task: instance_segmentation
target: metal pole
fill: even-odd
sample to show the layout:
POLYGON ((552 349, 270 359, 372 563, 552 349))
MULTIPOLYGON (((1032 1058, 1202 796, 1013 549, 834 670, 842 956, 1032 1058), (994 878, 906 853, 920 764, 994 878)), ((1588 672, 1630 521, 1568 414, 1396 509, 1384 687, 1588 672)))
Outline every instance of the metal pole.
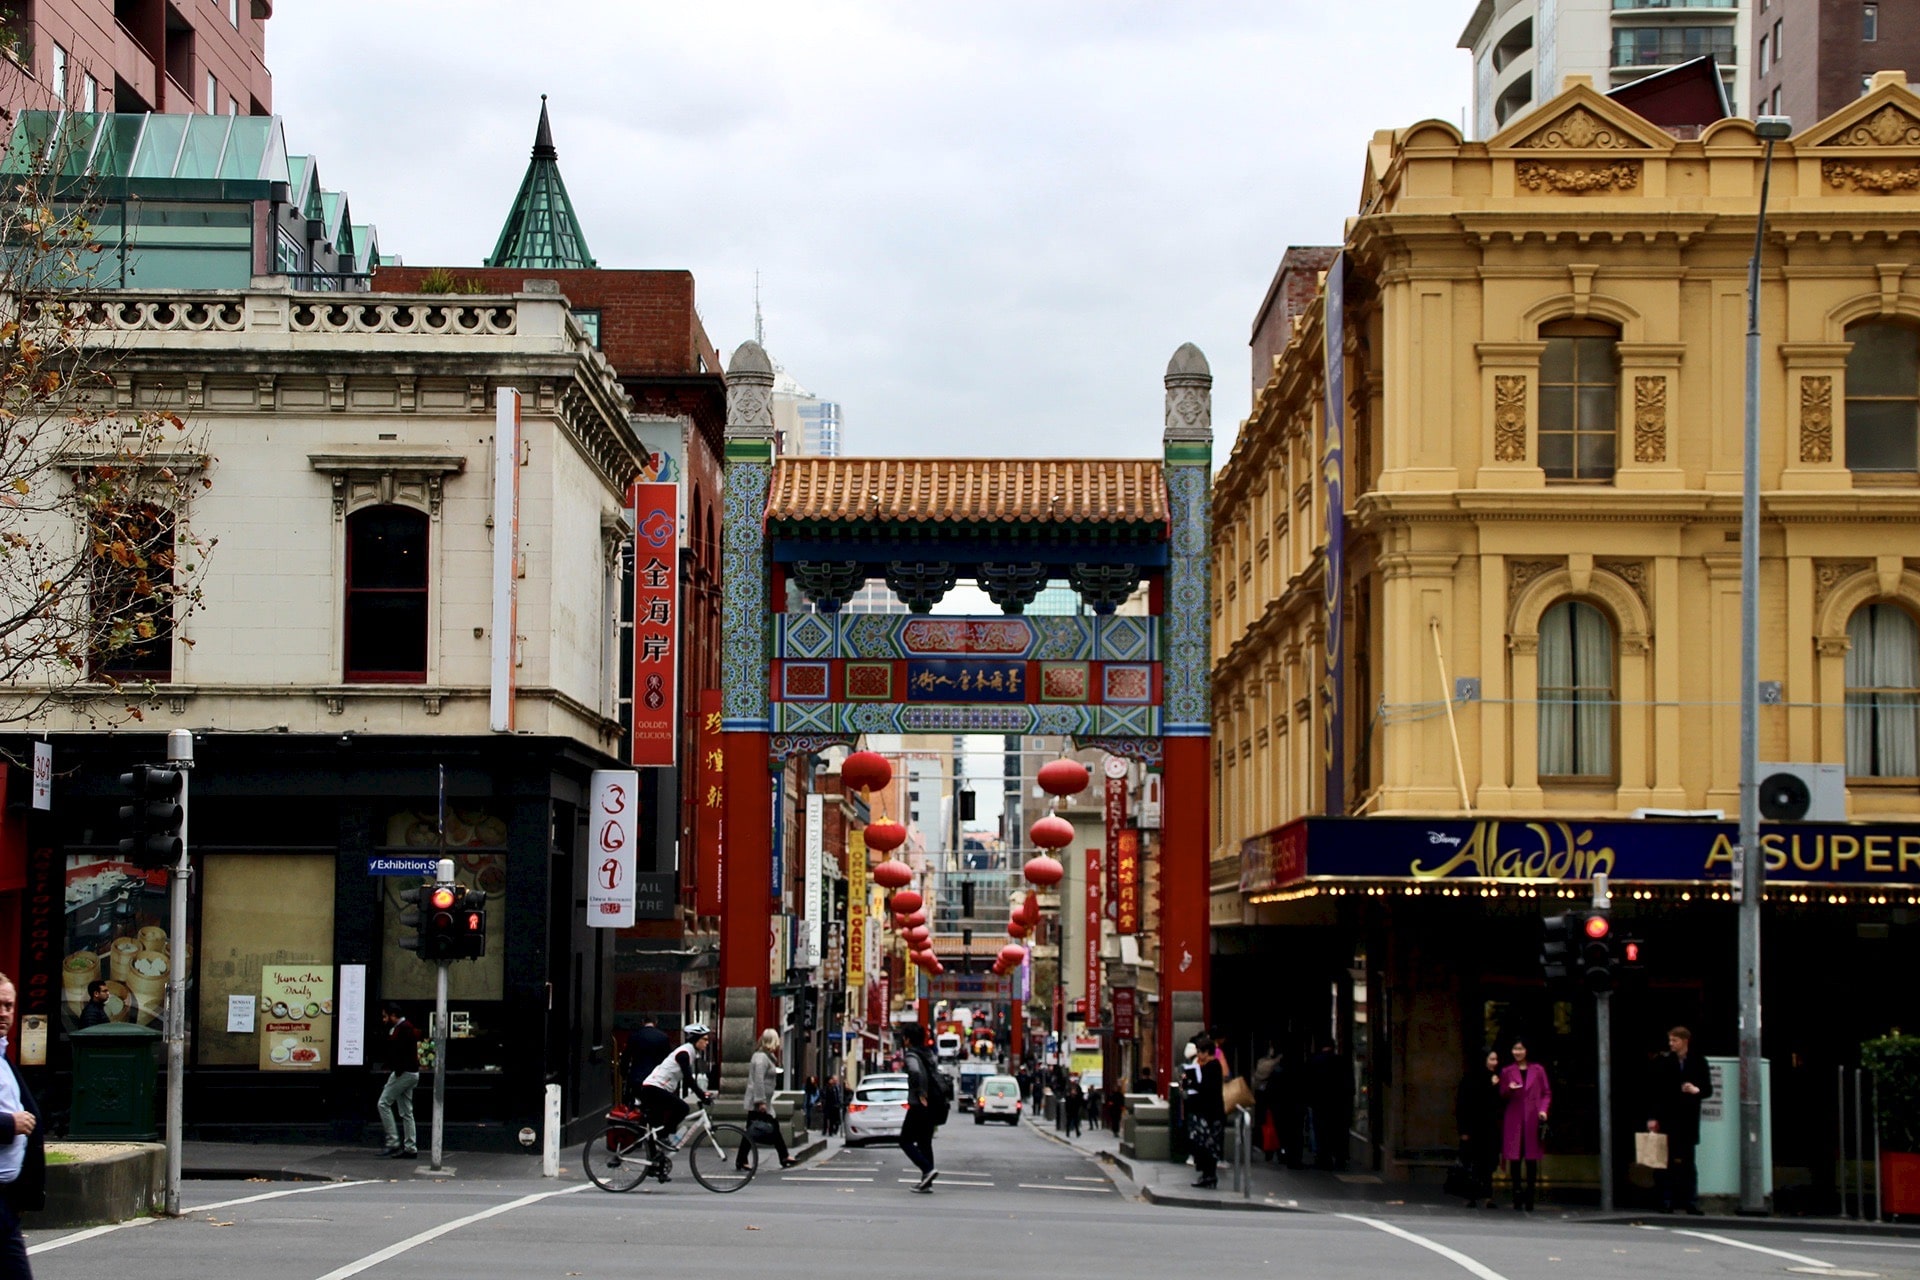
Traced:
POLYGON ((1836 1165, 1836 1186, 1839 1197, 1839 1216, 1846 1217, 1848 1208, 1848 1177, 1845 1112, 1845 1065, 1836 1067, 1837 1075, 1837 1106, 1836 1117, 1838 1153, 1836 1165))
POLYGON ((1873 1113, 1872 1124, 1874 1159, 1873 1166, 1874 1192, 1874 1222, 1884 1221, 1883 1215, 1881 1175, 1881 1136, 1878 1124, 1878 1098, 1877 1075, 1872 1080, 1872 1093, 1873 1113))
POLYGON ((431 1125, 431 1169, 437 1172, 442 1169, 445 1084, 447 1069, 448 993, 448 961, 437 962, 435 1029, 434 1033, 435 1063, 433 1094, 433 1113, 431 1125))
POLYGON ((1599 1128, 1600 1154, 1601 1207, 1603 1212, 1613 1212, 1615 1202, 1613 1115, 1611 1077, 1611 991, 1596 994, 1596 1031, 1598 1043, 1599 1128))
POLYGON ((1867 1218, 1866 1193, 1866 1170, 1864 1166, 1865 1144, 1864 1140, 1862 1074, 1861 1068, 1855 1067, 1854 1072, 1854 1121, 1855 1139, 1858 1218, 1863 1221, 1867 1218))
POLYGON ((1759 130, 1765 140, 1761 190, 1748 273, 1748 327, 1746 332, 1741 527, 1740 754, 1739 795, 1740 898, 1738 908, 1740 1143, 1740 1210, 1758 1215, 1766 1211, 1762 1158, 1760 944, 1764 860, 1759 843, 1758 767, 1759 485, 1759 300, 1761 260, 1775 136, 1771 130, 1759 130))
POLYGON ((186 730, 170 730, 166 746, 169 764, 181 770, 181 851, 171 877, 168 975, 165 1030, 167 1066, 166 1127, 166 1175, 164 1210, 169 1217, 181 1214, 181 1197, 186 1023, 185 942, 188 924, 188 897, 191 875, 188 819, 190 782, 193 760, 192 732, 186 730))

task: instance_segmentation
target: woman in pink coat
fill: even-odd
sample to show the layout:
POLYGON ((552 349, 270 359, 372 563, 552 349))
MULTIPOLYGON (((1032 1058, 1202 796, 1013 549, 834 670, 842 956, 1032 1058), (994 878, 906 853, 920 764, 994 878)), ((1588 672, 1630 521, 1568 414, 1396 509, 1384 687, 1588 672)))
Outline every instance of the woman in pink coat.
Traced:
POLYGON ((1540 1065, 1529 1063, 1527 1045, 1517 1038, 1512 1047, 1512 1062, 1501 1072, 1500 1089, 1506 1103, 1503 1124, 1502 1159, 1508 1162, 1515 1210, 1532 1213, 1537 1187, 1539 1160, 1542 1154, 1541 1130, 1549 1114, 1552 1098, 1547 1072, 1540 1065))

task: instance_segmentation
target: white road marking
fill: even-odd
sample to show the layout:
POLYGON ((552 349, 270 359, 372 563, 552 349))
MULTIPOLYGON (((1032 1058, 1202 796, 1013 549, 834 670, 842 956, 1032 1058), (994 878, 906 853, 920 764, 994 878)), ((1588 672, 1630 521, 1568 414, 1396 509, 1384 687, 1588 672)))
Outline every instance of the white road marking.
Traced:
POLYGON ((1440 1243, 1381 1220, 1355 1214, 1340 1214, 1340 1216, 1401 1238, 1446 1258, 1482 1280, 1507 1280, 1504 1276, 1469 1256, 1440 1243))
MULTIPOLYGON (((183 1207, 182 1214, 195 1214, 292 1195, 369 1184, 372 1180, 346 1181, 314 1183, 203 1205, 183 1207)), ((151 1217, 143 1217, 74 1232, 54 1239, 29 1246, 28 1255, 41 1254, 125 1228, 141 1226, 159 1220, 151 1217)))
POLYGON ((1094 1177, 1074 1176, 1068 1175, 1064 1180, 1068 1182, 1105 1183, 1109 1180, 1104 1178, 1094 1177))
POLYGON ((198 1213, 297 1194, 371 1184, 374 1180, 351 1180, 310 1184, 202 1205, 184 1209, 183 1213, 198 1213))
POLYGON ((1109 1187, 1070 1186, 1055 1184, 1033 1184, 1021 1183, 1017 1186, 1023 1189, 1032 1189, 1103 1194, 1108 1193, 1109 1187))
POLYGON ((872 1183, 875 1179, 870 1176, 857 1176, 845 1177, 785 1174, 780 1176, 783 1182, 853 1183, 872 1183))
POLYGON ((1703 1239, 1731 1247, 1743 1249, 1814 1267, 1833 1269, 1835 1264, 1806 1256, 1755 1244, 1705 1231, 1681 1229, 1673 1229, 1673 1234, 1682 1235, 1703 1239))
POLYGON ((44 1253, 121 1229, 145 1225, 157 1220, 149 1217, 132 1219, 124 1222, 105 1225, 78 1231, 41 1243, 28 1246, 27 1252, 30 1256, 44 1253))
MULTIPOLYGON (((935 1185, 939 1188, 961 1187, 991 1188, 996 1184, 990 1181, 958 1181, 943 1174, 935 1185)), ((902 1184, 918 1185, 920 1179, 916 1177, 904 1177, 896 1180, 902 1184)))
POLYGON ((1920 1243, 1910 1243, 1864 1238, 1848 1239, 1840 1238, 1803 1237, 1800 1242, 1846 1246, 1844 1247, 1871 1248, 1920 1249, 1920 1243))
POLYGON ((322 1275, 318 1280, 348 1280, 388 1260, 465 1226, 553 1197, 593 1189, 594 1183, 588 1182, 564 1188, 528 1195, 448 1222, 417 1234, 322 1275))

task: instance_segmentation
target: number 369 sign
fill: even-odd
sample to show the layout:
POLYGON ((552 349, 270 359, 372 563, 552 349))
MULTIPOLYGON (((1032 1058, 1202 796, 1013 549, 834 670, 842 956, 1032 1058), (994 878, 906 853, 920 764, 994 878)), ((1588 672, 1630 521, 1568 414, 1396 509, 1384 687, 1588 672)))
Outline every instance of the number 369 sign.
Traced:
POLYGON ((631 926, 635 917, 636 844, 638 833, 638 771, 604 770, 591 773, 587 857, 590 870, 587 898, 588 926, 610 928, 631 926))

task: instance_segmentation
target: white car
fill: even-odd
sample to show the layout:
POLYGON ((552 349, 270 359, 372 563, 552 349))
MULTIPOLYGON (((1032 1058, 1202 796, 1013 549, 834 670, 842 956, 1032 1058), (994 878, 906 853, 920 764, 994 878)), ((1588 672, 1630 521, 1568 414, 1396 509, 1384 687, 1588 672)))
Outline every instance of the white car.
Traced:
POLYGON ((867 1076, 855 1089, 848 1102, 843 1128, 845 1145, 858 1148, 874 1141, 897 1142, 908 1107, 907 1079, 903 1074, 867 1076))
POLYGON ((973 1112, 976 1126, 990 1119, 1018 1125, 1023 1112, 1018 1080, 1009 1075, 996 1075, 987 1078, 980 1086, 973 1112))

